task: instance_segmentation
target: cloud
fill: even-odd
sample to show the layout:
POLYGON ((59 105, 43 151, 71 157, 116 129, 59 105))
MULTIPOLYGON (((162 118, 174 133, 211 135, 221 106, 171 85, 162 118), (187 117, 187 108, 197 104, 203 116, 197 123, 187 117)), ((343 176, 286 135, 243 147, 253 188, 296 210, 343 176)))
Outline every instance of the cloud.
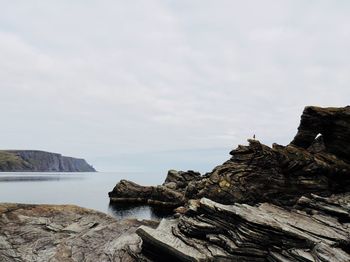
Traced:
MULTIPOLYGON (((200 162, 194 153, 213 148, 229 149, 255 134, 262 142, 287 144, 295 134, 301 112, 305 105, 342 106, 347 105, 350 92, 348 87, 350 63, 348 48, 350 41, 349 17, 346 12, 350 4, 344 1, 283 1, 165 1, 74 1, 36 1, 29 3, 3 2, 0 14, 0 104, 2 127, 0 142, 3 148, 33 148, 60 152, 64 154, 85 157, 92 160, 116 158, 115 164, 111 159, 108 165, 117 169, 122 163, 119 156, 125 154, 141 157, 159 152, 191 150, 194 167, 200 162)), ((175 154, 162 153, 163 162, 176 158, 175 154)), ((103 170, 107 164, 102 162, 96 167, 103 170)))

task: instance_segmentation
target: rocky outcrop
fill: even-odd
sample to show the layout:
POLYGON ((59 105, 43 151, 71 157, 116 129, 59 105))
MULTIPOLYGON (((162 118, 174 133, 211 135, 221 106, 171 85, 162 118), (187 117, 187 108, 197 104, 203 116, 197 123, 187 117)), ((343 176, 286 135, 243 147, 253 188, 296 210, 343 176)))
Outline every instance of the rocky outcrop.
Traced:
POLYGON ((185 195, 187 199, 205 197, 224 204, 237 203, 247 203, 252 204, 262 202, 270 202, 279 205, 292 205, 301 195, 313 193, 328 195, 334 192, 345 192, 350 190, 350 165, 346 162, 333 155, 327 154, 322 152, 314 154, 307 150, 290 145, 285 147, 275 144, 272 149, 256 140, 249 140, 249 146, 240 146, 231 152, 232 158, 216 168, 209 174, 197 181, 190 182, 186 190, 185 195))
POLYGON ((349 226, 350 194, 324 198, 314 195, 309 198, 301 197, 296 206, 290 210, 268 203, 264 203, 254 206, 243 204, 224 205, 205 198, 191 202, 188 211, 178 219, 169 220, 163 219, 157 229, 141 226, 136 232, 143 240, 143 252, 157 261, 166 258, 171 258, 175 261, 258 261, 274 261, 278 262, 297 261, 313 262, 320 261, 350 261, 350 231, 349 226))
POLYGON ((307 149, 314 141, 317 135, 322 135, 326 151, 348 161, 350 160, 350 147, 345 145, 350 145, 350 106, 339 108, 325 108, 310 106, 305 108, 301 117, 301 120, 298 132, 291 144, 307 149))
POLYGON ((202 176, 197 173, 169 171, 166 181, 162 185, 155 187, 144 187, 125 181, 119 182, 110 194, 111 199, 129 199, 132 203, 136 196, 141 196, 143 203, 158 204, 160 200, 163 204, 184 205, 174 209, 177 213, 174 219, 163 219, 156 229, 145 226, 139 228, 136 233, 143 239, 142 252, 155 261, 169 260, 174 261, 262 261, 278 262, 297 261, 309 262, 324 261, 350 261, 350 107, 333 108, 306 107, 302 116, 297 135, 289 145, 283 146, 275 144, 271 147, 262 144, 256 140, 248 140, 249 144, 245 146, 241 145, 232 151, 230 159, 210 172, 202 176))
POLYGON ((28 171, 33 172, 95 172, 96 170, 83 159, 81 159, 63 156, 60 154, 41 151, 29 150, 9 150, 7 151, 0 151, 0 171, 13 172, 24 172, 28 171))
POLYGON ((136 186, 129 181, 127 185, 134 185, 127 188, 124 180, 113 189, 109 194, 112 201, 121 199, 133 201, 142 195, 143 202, 156 204, 160 202, 175 206, 186 202, 190 199, 208 198, 223 204, 242 203, 253 204, 263 202, 270 202, 277 205, 293 205, 300 196, 315 193, 325 196, 335 193, 346 192, 350 191, 350 155, 348 151, 350 147, 350 107, 340 108, 330 108, 306 107, 302 116, 298 134, 290 145, 284 146, 274 144, 272 148, 262 144, 256 140, 248 140, 249 145, 245 146, 241 145, 230 153, 232 158, 218 166, 211 172, 201 176, 197 173, 169 171, 168 177, 163 185, 155 187, 148 187, 136 186), (123 186, 125 190, 117 190, 123 186), (139 194, 141 187, 143 192, 139 194))
POLYGON ((136 228, 141 225, 156 226, 156 222, 149 221, 127 220, 117 220, 105 214, 96 211, 69 205, 33 205, 11 204, 0 204, 0 261, 5 262, 24 261, 63 262, 84 261, 88 262, 103 261, 111 261, 115 262, 128 261, 149 261, 140 253, 142 241, 135 233, 136 228))
POLYGON ((185 191, 187 187, 189 182, 196 181, 201 178, 200 173, 192 171, 185 172, 173 170, 169 170, 168 174, 164 183, 160 186, 141 186, 135 183, 126 180, 122 180, 114 187, 113 191, 109 192, 110 201, 113 203, 121 203, 125 202, 134 203, 143 203, 151 205, 155 205, 167 207, 176 207, 184 204, 186 200, 185 195, 185 191))
MULTIPOLYGON (((313 153, 308 150, 291 145, 285 146, 275 145, 271 148, 255 140, 249 140, 249 146, 240 146, 231 152, 231 159, 215 168, 212 172, 200 177, 199 173, 170 171, 164 184, 156 187, 144 187, 125 180, 119 182, 109 194, 111 201, 125 201, 178 206, 186 202, 190 199, 197 199, 205 197, 224 204, 237 203, 247 203, 252 204, 262 202, 269 202, 279 205, 292 205, 301 195, 316 193, 323 195, 350 191, 350 164, 332 154, 321 152, 313 153), (188 174, 196 174, 192 176, 188 174)), ((322 147, 313 143, 312 151, 322 147)))

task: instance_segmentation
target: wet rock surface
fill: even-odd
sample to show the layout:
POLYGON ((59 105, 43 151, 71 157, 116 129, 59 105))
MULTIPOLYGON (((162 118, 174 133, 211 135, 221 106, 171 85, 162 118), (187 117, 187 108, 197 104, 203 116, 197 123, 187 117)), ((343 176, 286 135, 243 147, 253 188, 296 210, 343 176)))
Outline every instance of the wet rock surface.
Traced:
POLYGON ((141 225, 155 226, 158 223, 147 221, 140 221, 132 219, 126 220, 117 220, 103 213, 92 210, 70 205, 34 205, 12 204, 0 204, 0 261, 4 262, 25 261, 43 261, 58 262, 89 261, 93 262, 100 261, 149 261, 140 254, 142 240, 135 234, 135 230, 141 225))

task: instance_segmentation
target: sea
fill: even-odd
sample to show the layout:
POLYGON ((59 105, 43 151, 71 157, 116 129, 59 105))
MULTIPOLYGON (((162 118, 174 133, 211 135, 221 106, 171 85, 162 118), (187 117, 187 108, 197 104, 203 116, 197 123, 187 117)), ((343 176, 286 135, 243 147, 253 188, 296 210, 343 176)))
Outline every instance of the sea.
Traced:
POLYGON ((71 204, 100 211, 106 213, 119 219, 126 218, 149 219, 160 219, 170 215, 169 210, 159 209, 145 205, 115 204, 110 204, 108 194, 121 179, 127 179, 142 185, 154 185, 161 184, 165 178, 165 174, 133 172, 105 172, 83 173, 68 173, 6 172, 0 172, 0 202, 5 203, 45 204, 71 204))

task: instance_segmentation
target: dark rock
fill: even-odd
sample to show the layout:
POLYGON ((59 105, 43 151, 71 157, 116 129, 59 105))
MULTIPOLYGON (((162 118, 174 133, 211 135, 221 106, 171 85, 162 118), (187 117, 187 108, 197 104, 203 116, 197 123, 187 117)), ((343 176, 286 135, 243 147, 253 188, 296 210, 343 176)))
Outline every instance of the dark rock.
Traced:
POLYGON ((180 192, 174 190, 165 186, 141 186, 137 184, 126 180, 122 180, 114 187, 113 191, 109 192, 109 197, 111 202, 120 203, 126 202, 133 203, 146 203, 152 205, 156 205, 168 207, 175 207, 180 205, 184 203, 184 194, 180 192))
POLYGON ((9 150, 7 151, 0 151, 0 171, 11 172, 95 172, 96 170, 83 159, 68 157, 60 155, 61 154, 32 150, 9 150))
POLYGON ((141 225, 156 226, 157 222, 147 221, 139 221, 134 219, 124 220, 117 220, 105 214, 92 210, 70 205, 34 205, 12 204, 0 204, 0 261, 4 262, 23 261, 42 261, 59 262, 88 261, 92 262, 99 261, 150 261, 140 253, 142 240, 135 234, 135 229, 141 225))
POLYGON ((344 145, 350 145, 350 105, 342 108, 324 108, 312 106, 305 107, 298 130, 298 132, 291 144, 307 149, 313 142, 318 134, 321 134, 323 138, 326 150, 335 155, 348 161, 350 160, 350 147, 344 145))
POLYGON ((114 188, 109 194, 110 200, 112 202, 146 203, 152 205, 157 205, 171 207, 176 207, 181 205, 186 202, 184 195, 189 182, 196 181, 200 179, 201 177, 200 173, 196 172, 190 170, 186 172, 173 170, 169 170, 165 181, 163 185, 157 186, 141 186, 137 184, 130 181, 125 180, 121 180, 114 188))
POLYGON ((169 170, 167 176, 163 185, 173 189, 180 190, 178 191, 184 190, 188 186, 189 182, 196 181, 200 179, 201 178, 201 174, 199 172, 195 172, 191 170, 190 170, 186 172, 183 171, 169 170))
POLYGON ((255 140, 249 140, 249 146, 240 146, 231 152, 232 158, 223 164, 217 167, 208 175, 200 180, 189 183, 185 194, 187 199, 206 197, 218 202, 227 204, 232 203, 248 203, 271 202, 280 205, 292 205, 302 195, 316 192, 327 196, 333 192, 346 192, 350 187, 350 165, 334 156, 326 153, 311 153, 305 149, 296 147, 292 145, 286 146, 274 145, 273 149, 255 140))

